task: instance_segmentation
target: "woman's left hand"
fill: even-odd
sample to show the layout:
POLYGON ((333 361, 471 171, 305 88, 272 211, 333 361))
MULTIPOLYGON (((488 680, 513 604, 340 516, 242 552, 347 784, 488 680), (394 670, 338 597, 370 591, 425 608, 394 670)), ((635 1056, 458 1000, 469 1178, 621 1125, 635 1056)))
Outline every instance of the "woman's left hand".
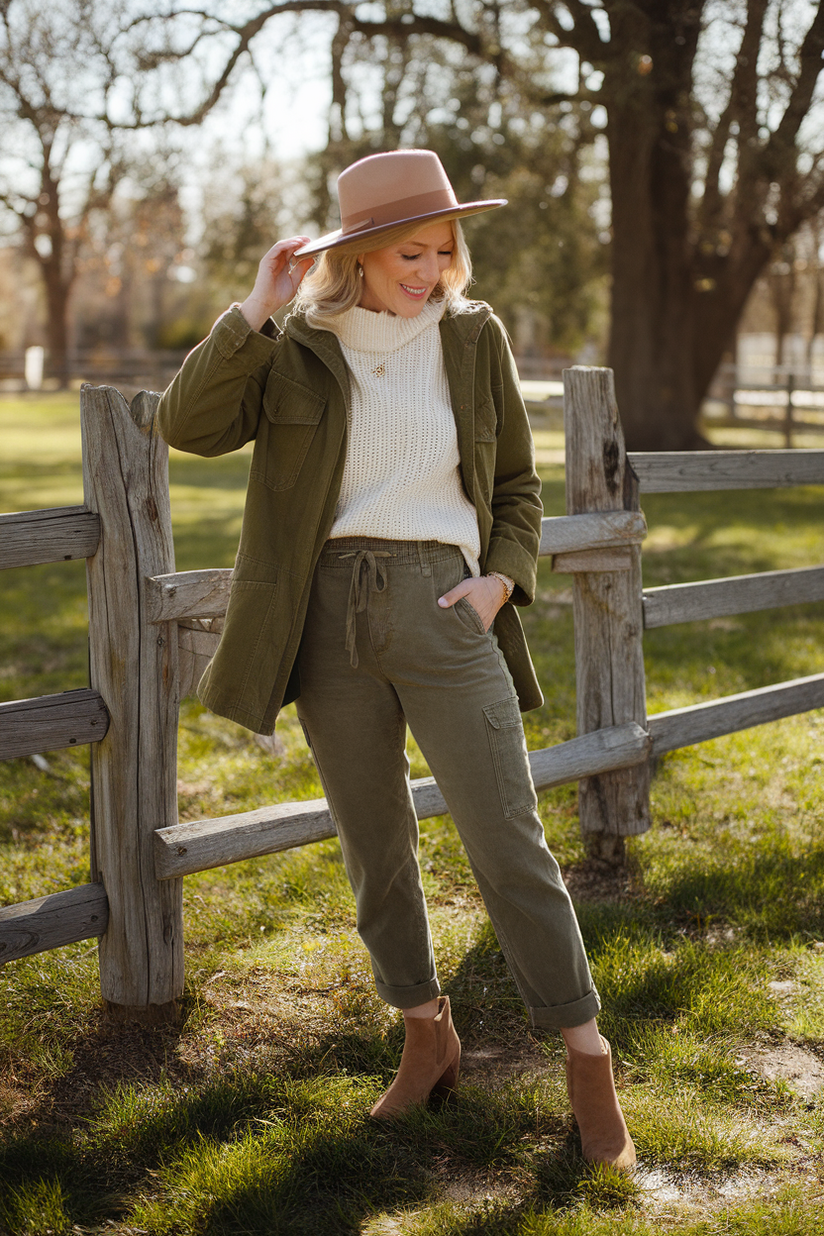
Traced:
POLYGON ((485 630, 489 631, 496 615, 506 600, 506 589, 503 583, 496 578, 487 576, 466 578, 437 600, 441 608, 449 608, 460 598, 465 597, 476 612, 484 626, 485 630))

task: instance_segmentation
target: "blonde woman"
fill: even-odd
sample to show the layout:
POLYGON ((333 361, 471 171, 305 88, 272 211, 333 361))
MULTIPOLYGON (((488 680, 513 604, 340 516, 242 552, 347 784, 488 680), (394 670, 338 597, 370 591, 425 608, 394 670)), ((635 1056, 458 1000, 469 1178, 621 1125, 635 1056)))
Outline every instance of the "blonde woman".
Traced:
POLYGON ((218 320, 209 337, 190 355, 160 402, 160 426, 170 445, 213 456, 255 440, 245 514, 223 637, 198 691, 204 705, 258 732, 271 733, 281 706, 294 700, 334 818, 379 996, 403 1012, 406 1040, 398 1074, 371 1114, 384 1120, 457 1087, 461 1045, 437 976, 417 855, 418 832, 404 747, 408 723, 437 781, 466 849, 504 955, 536 1027, 559 1030, 566 1041, 569 1094, 587 1159, 627 1169, 636 1157, 615 1093, 609 1046, 596 1029, 599 1004, 570 900, 538 818, 520 713, 543 702, 515 608, 533 601, 542 512, 531 435, 506 334, 488 305, 465 298, 472 270, 459 220, 506 204, 501 199, 459 203, 440 161, 432 152, 411 150, 370 156, 349 167, 338 180, 342 227, 317 241, 301 236, 278 242, 262 259, 252 293, 218 320), (298 297, 281 332, 271 316, 298 297))

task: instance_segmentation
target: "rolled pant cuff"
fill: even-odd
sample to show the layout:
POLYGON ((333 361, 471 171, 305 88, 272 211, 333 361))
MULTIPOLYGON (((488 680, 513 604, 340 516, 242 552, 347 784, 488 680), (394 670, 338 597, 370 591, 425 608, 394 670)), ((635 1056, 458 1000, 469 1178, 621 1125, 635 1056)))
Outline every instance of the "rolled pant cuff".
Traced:
POLYGON ((594 989, 580 1000, 557 1006, 530 1007, 529 1012, 533 1027, 549 1029, 564 1029, 582 1025, 596 1017, 602 1005, 597 993, 594 989))
POLYGON ((401 1010, 414 1008, 440 996, 441 988, 437 977, 424 984, 408 987, 391 987, 376 981, 376 989, 379 996, 386 1003, 401 1010))

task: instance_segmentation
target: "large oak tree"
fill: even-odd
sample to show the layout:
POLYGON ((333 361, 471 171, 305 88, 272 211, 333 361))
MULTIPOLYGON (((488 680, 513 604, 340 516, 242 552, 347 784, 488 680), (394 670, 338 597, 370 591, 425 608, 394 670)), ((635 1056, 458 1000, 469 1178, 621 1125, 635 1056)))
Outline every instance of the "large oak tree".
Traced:
POLYGON ((613 367, 628 443, 635 449, 683 449, 703 444, 697 427, 699 407, 734 331, 754 281, 783 241, 824 206, 824 129, 819 111, 824 40, 824 0, 442 0, 381 0, 361 5, 332 0, 288 0, 256 10, 248 20, 222 26, 233 39, 215 90, 262 31, 288 13, 326 12, 336 25, 330 43, 333 112, 343 130, 353 81, 347 76, 352 41, 391 39, 422 57, 433 43, 452 45, 519 91, 525 105, 554 113, 564 100, 604 109, 612 203, 612 306, 609 363, 613 367), (559 88, 556 70, 565 56, 577 59, 576 86, 559 88))
POLYGON ((41 183, 24 189, 25 178, 7 187, 2 198, 18 214, 58 299, 73 271, 65 250, 67 233, 55 224, 59 191, 54 172, 68 165, 64 151, 94 124, 102 157, 84 192, 76 193, 76 234, 118 167, 106 135, 175 117, 182 124, 199 124, 264 40, 269 50, 257 67, 262 80, 282 72, 286 55, 278 32, 320 13, 328 17, 333 134, 345 134, 349 101, 359 84, 354 45, 376 39, 392 40, 407 57, 431 58, 433 47, 455 49, 552 120, 569 103, 603 113, 608 150, 612 211, 612 307, 609 351, 629 446, 638 449, 678 449, 700 445, 698 410, 756 278, 786 239, 824 207, 824 129, 820 113, 824 35, 824 0, 376 0, 365 5, 334 0, 284 0, 277 4, 197 5, 175 0, 165 12, 125 0, 101 8, 87 0, 47 11, 64 43, 77 39, 56 80, 50 66, 59 61, 44 40, 36 47, 27 32, 47 20, 35 0, 6 0, 2 7, 6 47, 17 49, 14 57, 0 47, 0 98, 8 116, 29 125, 24 157, 39 171, 41 183), (29 24, 9 21, 12 10, 29 14, 29 24), (73 56, 83 73, 66 70, 73 56), (90 64, 101 70, 92 82, 90 64))

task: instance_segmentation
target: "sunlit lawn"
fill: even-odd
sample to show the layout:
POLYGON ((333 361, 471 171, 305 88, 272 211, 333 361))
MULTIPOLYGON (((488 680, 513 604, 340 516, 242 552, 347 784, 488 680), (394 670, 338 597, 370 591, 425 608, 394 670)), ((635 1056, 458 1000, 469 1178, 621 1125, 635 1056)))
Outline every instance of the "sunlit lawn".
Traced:
MULTIPOLYGON (((634 1180, 585 1166, 568 1115, 559 1042, 530 1032, 448 817, 424 823, 421 854, 441 972, 465 1046, 465 1082, 455 1107, 413 1114, 393 1129, 372 1127, 365 1112, 396 1067, 401 1041, 396 1016, 374 997, 336 841, 204 873, 185 880, 187 978, 182 1025, 175 1030, 117 1027, 102 1017, 92 941, 9 964, 0 974, 5 1011, 0 1038, 0 1233, 217 1233, 511 1234, 811 1236, 824 1228, 821 1145, 824 1134, 824 713, 792 718, 672 754, 660 762, 653 784, 653 829, 630 843, 628 869, 615 875, 588 865, 579 837, 574 785, 540 796, 548 837, 569 878, 604 1005, 600 1026, 613 1043, 622 1095, 642 1162, 634 1180)), ((646 584, 822 563, 822 490, 809 489, 651 496, 642 501, 651 531, 644 552, 646 584)), ((652 631, 645 637, 649 713, 821 671, 824 629, 821 604, 652 631)), ((0 902, 12 903, 88 880, 88 761, 84 751, 66 751, 0 765, 0 902)), ((278 755, 264 753, 248 732, 212 716, 188 699, 180 716, 180 815, 193 819, 321 793, 292 710, 285 712, 278 755)), ((63 563, 3 573, 0 583, 0 699, 10 699, 86 685, 86 620, 83 564, 63 563)), ((0 509, 13 510, 81 502, 76 396, 0 402, 0 509)), ((170 472, 179 568, 232 564, 249 456, 207 462, 173 453, 170 472)), ((575 735, 570 579, 542 564, 538 603, 524 616, 547 704, 527 717, 529 744, 543 746, 575 735)), ((560 434, 544 428, 537 435, 547 514, 564 513, 560 434)), ((413 747, 413 775, 428 772, 413 747)))

